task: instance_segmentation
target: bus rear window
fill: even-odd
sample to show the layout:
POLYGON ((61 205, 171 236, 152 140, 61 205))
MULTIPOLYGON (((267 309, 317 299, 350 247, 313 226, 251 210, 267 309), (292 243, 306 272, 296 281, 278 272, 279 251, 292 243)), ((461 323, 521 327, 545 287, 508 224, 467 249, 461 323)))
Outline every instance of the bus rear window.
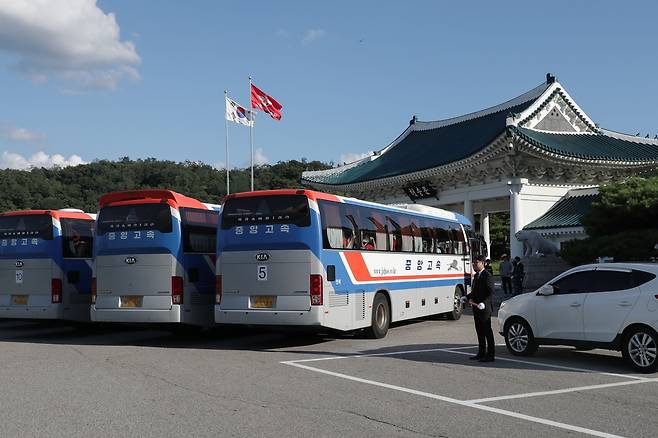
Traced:
POLYGON ((100 210, 97 222, 98 230, 98 234, 102 235, 108 232, 139 230, 155 230, 164 233, 172 232, 172 222, 170 206, 167 204, 134 204, 128 205, 105 207, 100 210))
POLYGON ((4 216, 0 217, 0 239, 40 238, 46 240, 53 240, 53 224, 51 215, 26 215, 24 216, 4 216))
POLYGON ((279 223, 292 224, 302 227, 310 226, 310 215, 307 196, 299 195, 279 195, 277 196, 266 196, 237 198, 229 199, 225 204, 222 210, 222 219, 221 226, 223 230, 237 225, 254 224, 275 224, 279 223))

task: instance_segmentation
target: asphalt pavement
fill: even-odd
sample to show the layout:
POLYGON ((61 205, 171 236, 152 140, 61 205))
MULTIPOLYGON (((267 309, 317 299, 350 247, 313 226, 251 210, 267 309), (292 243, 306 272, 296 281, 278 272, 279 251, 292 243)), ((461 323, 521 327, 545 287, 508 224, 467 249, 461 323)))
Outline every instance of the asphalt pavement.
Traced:
POLYGON ((203 333, 183 336, 143 326, 92 326, 0 319, 0 413, 0 437, 167 437, 171 436, 228 437, 389 437, 529 437, 596 436, 653 437, 658 429, 657 375, 637 375, 627 368, 618 353, 596 350, 581 353, 572 348, 544 347, 532 358, 518 358, 508 354, 499 335, 496 362, 486 364, 467 360, 475 351, 476 340, 470 314, 456 322, 434 317, 395 325, 383 340, 364 339, 359 333, 313 334, 239 328, 222 328, 203 333))

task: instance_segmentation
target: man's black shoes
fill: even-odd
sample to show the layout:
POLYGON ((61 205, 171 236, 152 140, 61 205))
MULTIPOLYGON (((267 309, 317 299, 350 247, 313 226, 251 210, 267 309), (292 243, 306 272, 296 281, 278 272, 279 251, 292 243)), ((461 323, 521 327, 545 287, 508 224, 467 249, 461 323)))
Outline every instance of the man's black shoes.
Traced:
POLYGON ((495 360, 493 356, 485 356, 478 359, 479 362, 494 362, 495 360))
POLYGON ((485 357, 480 355, 476 355, 468 358, 471 360, 480 360, 485 357))

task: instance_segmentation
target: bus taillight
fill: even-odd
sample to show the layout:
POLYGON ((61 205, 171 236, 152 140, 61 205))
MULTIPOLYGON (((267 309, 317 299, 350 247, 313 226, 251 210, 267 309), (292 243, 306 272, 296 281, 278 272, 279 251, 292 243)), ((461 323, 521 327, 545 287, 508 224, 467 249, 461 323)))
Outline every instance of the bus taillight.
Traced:
POLYGON ((183 305, 183 278, 179 276, 172 276, 172 303, 174 304, 183 305))
POLYGON ((218 306, 221 302, 222 292, 222 277, 221 275, 217 275, 215 281, 215 301, 218 306))
POLYGON ((315 274, 310 274, 310 289, 311 305, 323 305, 323 279, 321 275, 315 274))
POLYGON ((92 277, 91 286, 91 303, 94 304, 96 303, 97 287, 97 281, 96 277, 92 277))
POLYGON ((60 279, 53 278, 51 282, 51 302, 55 304, 57 303, 61 303, 62 301, 62 280, 60 279))

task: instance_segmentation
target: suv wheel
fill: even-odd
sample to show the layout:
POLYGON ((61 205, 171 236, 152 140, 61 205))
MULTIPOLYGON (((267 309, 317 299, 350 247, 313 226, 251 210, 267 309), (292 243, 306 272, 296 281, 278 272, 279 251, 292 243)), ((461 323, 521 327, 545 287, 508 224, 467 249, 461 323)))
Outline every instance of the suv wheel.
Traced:
POLYGON ((538 347, 538 346, 534 339, 532 331, 527 323, 520 319, 514 319, 505 325, 504 335, 507 348, 513 355, 522 356, 529 356, 535 353, 538 347))
POLYGON ((654 331, 645 327, 638 327, 629 332, 625 338, 622 348, 622 354, 625 360, 636 370, 643 373, 652 373, 656 371, 658 366, 657 353, 658 337, 654 331))

